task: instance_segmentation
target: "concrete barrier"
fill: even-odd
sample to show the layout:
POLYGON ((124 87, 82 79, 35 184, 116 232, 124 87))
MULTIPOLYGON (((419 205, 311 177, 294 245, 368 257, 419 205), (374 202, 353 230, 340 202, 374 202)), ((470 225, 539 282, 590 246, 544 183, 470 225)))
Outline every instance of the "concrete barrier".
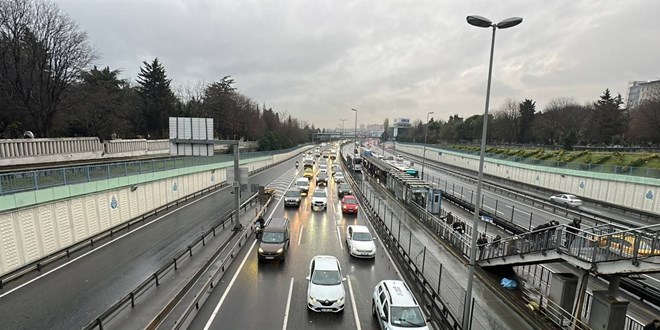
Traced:
MULTIPOLYGON (((553 190, 602 201, 624 207, 653 213, 660 214, 660 183, 660 179, 574 170, 555 168, 512 162, 504 160, 485 158, 484 169, 484 174, 498 177, 523 183, 541 188, 553 190)), ((426 147, 426 158, 439 162, 477 172, 479 161, 479 155, 471 155, 430 147, 426 147)), ((423 156, 423 146, 397 143, 396 149, 419 156, 423 156)))
POLYGON ((51 139, 24 139, 0 140, 0 166, 10 166, 41 163, 57 162, 95 158, 101 157, 103 153, 103 145, 98 138, 55 138, 51 139))

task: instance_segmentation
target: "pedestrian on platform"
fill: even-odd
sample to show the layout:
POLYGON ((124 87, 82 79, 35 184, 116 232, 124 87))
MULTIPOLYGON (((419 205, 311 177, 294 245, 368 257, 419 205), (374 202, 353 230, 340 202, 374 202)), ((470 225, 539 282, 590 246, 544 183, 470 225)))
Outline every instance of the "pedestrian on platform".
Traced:
POLYGON ((644 330, 656 330, 660 329, 660 320, 656 319, 650 323, 646 325, 643 329, 644 330))
POLYGON ((478 240, 477 238, 477 243, 479 251, 479 260, 483 259, 484 254, 485 246, 488 242, 488 240, 486 235, 484 232, 478 240))
POLYGON ((565 247, 569 249, 570 249, 572 244, 576 237, 580 228, 580 226, 581 220, 578 218, 574 218, 572 222, 567 226, 566 231, 567 231, 566 236, 566 243, 565 247))

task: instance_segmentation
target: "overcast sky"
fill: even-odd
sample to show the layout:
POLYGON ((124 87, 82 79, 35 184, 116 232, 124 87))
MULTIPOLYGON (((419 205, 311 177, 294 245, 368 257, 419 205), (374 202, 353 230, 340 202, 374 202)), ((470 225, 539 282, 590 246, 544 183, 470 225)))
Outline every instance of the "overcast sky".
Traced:
POLYGON ((385 118, 426 119, 426 112, 435 111, 434 118, 445 120, 453 113, 466 117, 483 112, 491 34, 489 30, 467 25, 466 15, 480 15, 496 21, 515 16, 524 18, 522 25, 496 32, 491 110, 499 108, 507 98, 536 100, 539 111, 554 97, 572 97, 581 103, 596 100, 605 88, 626 97, 628 81, 660 79, 660 26, 656 17, 660 10, 660 1, 645 0, 581 1, 513 1, 367 0, 363 1, 321 0, 56 0, 60 7, 78 22, 100 54, 98 65, 122 70, 125 78, 135 79, 141 63, 159 57, 175 87, 200 81, 211 82, 231 74, 242 93, 258 102, 323 128, 338 128, 340 118, 346 118, 346 127, 353 124, 354 114, 350 109, 358 108, 358 124, 382 123, 385 118))

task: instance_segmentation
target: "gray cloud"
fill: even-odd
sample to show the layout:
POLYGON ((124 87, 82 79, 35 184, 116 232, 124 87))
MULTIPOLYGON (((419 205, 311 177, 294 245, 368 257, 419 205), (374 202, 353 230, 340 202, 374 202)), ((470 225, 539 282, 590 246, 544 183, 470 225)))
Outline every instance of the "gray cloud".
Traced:
POLYGON ((606 87, 626 97, 627 81, 659 78, 657 56, 660 46, 656 39, 660 32, 653 15, 660 11, 659 1, 516 1, 496 2, 483 0, 466 2, 427 0, 390 1, 317 1, 295 0, 270 1, 166 0, 56 0, 58 4, 86 31, 102 56, 98 64, 123 69, 125 76, 134 79, 142 62, 159 56, 176 86, 195 81, 210 82, 231 74, 242 92, 255 100, 321 127, 336 128, 340 118, 353 119, 351 108, 359 108, 359 123, 381 123, 386 118, 407 117, 424 120, 426 112, 435 111, 434 118, 445 119, 454 113, 466 117, 483 111, 491 31, 470 26, 465 21, 466 15, 477 14, 497 20, 512 16, 524 17, 521 26, 497 32, 491 108, 496 109, 507 99, 534 99, 540 109, 555 97, 572 97, 581 102, 595 100, 606 87))

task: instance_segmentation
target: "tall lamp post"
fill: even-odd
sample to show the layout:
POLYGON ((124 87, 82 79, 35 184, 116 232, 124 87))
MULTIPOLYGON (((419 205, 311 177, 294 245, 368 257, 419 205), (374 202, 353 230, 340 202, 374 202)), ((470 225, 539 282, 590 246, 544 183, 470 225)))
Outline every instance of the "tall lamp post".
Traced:
POLYGON ((424 180, 425 157, 427 140, 428 127, 429 123, 429 116, 435 112, 428 112, 427 115, 427 120, 425 128, 424 144, 423 151, 422 164, 421 175, 421 179, 424 180))
POLYGON ((466 18, 467 22, 471 25, 483 28, 492 28, 492 35, 486 97, 482 133, 479 164, 478 178, 474 211, 470 253, 469 270, 468 280, 464 305, 463 318, 463 329, 470 329, 472 309, 472 290, 476 259, 478 228, 480 213, 481 195, 483 176, 484 157, 487 133, 487 128, 489 101, 491 84, 495 35, 496 29, 504 29, 516 26, 524 20, 519 17, 514 17, 506 19, 496 24, 485 18, 480 16, 473 15, 466 18))
POLYGON ((358 110, 353 108, 350 110, 355 112, 355 119, 354 142, 355 146, 354 147, 354 152, 358 149, 357 136, 357 118, 358 110))
POLYGON ((343 140, 344 130, 344 121, 345 123, 346 119, 340 119, 341 123, 341 129, 340 140, 344 141, 343 140))

